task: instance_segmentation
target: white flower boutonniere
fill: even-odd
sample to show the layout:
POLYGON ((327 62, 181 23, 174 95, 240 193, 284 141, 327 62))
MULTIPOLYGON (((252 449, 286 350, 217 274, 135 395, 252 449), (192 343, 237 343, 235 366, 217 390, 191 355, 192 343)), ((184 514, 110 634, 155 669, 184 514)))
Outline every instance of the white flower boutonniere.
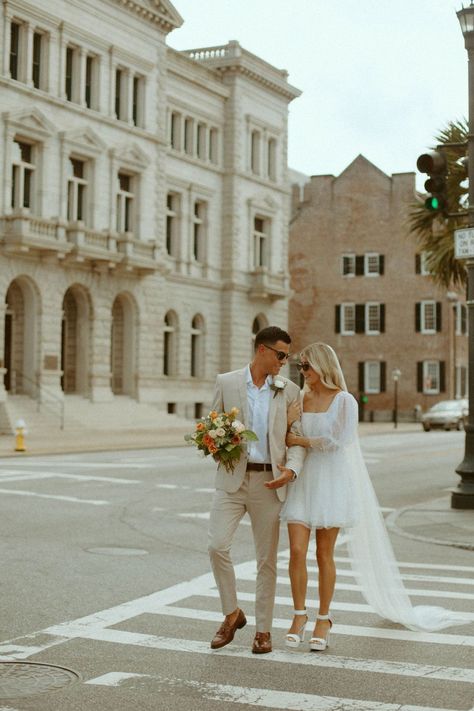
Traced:
POLYGON ((278 376, 276 376, 273 380, 273 384, 270 384, 270 389, 274 391, 274 397, 273 395, 274 399, 279 392, 283 392, 287 384, 287 382, 282 378, 278 376))

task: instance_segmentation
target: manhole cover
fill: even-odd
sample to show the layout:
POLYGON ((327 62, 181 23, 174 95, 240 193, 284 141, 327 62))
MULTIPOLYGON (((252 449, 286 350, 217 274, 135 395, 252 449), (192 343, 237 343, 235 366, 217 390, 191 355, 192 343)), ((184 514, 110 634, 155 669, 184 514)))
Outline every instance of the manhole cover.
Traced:
POLYGON ((37 663, 21 662, 0 662, 0 699, 11 699, 24 697, 36 694, 59 690, 79 680, 80 676, 71 670, 63 667, 37 663))
POLYGON ((95 554, 106 555, 129 556, 133 556, 144 555, 148 554, 148 550, 133 548, 117 547, 107 546, 105 547, 98 547, 87 549, 89 553, 90 552, 95 554))

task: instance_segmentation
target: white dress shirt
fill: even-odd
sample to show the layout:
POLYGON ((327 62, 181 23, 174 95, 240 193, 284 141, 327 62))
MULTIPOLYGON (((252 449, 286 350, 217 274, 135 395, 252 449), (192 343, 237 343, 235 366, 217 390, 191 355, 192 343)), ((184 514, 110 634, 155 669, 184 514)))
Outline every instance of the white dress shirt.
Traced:
POLYGON ((247 443, 248 459, 249 463, 270 463, 270 457, 268 435, 269 412, 272 392, 270 385, 272 381, 271 376, 268 376, 260 389, 254 384, 249 366, 247 366, 247 389, 249 420, 248 427, 256 433, 259 441, 251 441, 247 443))

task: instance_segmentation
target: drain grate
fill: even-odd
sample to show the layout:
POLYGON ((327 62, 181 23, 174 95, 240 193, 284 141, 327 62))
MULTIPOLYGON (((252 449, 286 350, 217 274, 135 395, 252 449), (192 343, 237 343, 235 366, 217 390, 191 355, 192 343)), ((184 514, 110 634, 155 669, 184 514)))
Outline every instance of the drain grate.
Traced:
POLYGON ((59 690, 79 680, 80 676, 72 670, 59 666, 28 662, 0 662, 0 699, 11 699, 24 697, 36 694, 59 690))

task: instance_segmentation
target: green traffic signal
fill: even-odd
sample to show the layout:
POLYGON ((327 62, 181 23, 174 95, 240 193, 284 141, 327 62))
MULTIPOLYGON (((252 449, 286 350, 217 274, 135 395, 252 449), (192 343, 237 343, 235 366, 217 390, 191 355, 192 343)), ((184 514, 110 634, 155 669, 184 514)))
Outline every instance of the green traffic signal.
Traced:
POLYGON ((425 200, 425 206, 428 210, 435 211, 439 209, 439 199, 436 197, 431 196, 425 200))

